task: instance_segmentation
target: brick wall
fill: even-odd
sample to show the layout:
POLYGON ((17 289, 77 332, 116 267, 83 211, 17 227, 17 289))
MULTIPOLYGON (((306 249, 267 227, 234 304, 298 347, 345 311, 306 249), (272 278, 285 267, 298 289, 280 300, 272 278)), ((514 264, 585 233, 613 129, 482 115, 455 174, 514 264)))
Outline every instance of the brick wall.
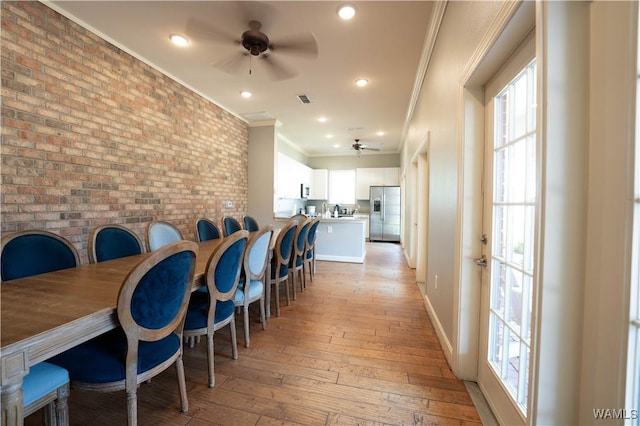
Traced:
POLYGON ((83 263, 87 261, 85 243, 93 226, 108 223, 120 223, 133 229, 143 238, 147 222, 164 219, 178 226, 186 238, 193 239, 195 218, 203 216, 219 221, 223 213, 241 218, 247 207, 247 166, 248 128, 244 122, 40 3, 2 1, 1 66, 2 73, 1 210, 2 232, 30 229, 46 229, 68 237, 80 251, 83 263), (224 200, 233 200, 233 209, 224 209, 224 200))

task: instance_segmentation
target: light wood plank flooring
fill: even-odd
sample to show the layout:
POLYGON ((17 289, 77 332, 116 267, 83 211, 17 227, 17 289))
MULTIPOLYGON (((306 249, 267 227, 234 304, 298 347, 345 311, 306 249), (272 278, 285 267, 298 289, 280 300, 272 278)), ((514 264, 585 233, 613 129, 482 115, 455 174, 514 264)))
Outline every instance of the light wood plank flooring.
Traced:
MULTIPOLYGON (((189 411, 185 414, 180 413, 176 376, 173 367, 141 387, 138 393, 138 416, 140 425, 187 425, 191 426, 236 425, 479 425, 480 419, 462 381, 456 379, 448 367, 427 314, 412 270, 407 267, 399 245, 387 243, 368 243, 365 265, 319 261, 314 282, 287 307, 283 299, 282 315, 269 319, 266 331, 256 321, 258 308, 252 310, 250 349, 244 347, 242 315, 237 316, 239 360, 231 360, 229 331, 225 328, 215 335, 216 388, 208 389, 205 344, 204 338, 195 348, 185 348, 184 361, 187 379, 189 411)), ((72 390, 70 398, 70 425, 126 425, 126 401, 124 392, 108 393, 77 392, 72 390)), ((37 414, 27 419, 26 424, 39 424, 37 414)))

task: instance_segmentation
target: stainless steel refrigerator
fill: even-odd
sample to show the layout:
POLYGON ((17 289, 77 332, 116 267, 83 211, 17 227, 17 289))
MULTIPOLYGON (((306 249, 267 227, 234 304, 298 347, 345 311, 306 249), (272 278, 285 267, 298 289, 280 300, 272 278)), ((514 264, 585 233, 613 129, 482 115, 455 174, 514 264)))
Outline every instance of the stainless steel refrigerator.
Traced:
POLYGON ((369 221, 370 230, 369 235, 370 241, 387 241, 400 242, 400 186, 370 186, 370 223, 369 221))

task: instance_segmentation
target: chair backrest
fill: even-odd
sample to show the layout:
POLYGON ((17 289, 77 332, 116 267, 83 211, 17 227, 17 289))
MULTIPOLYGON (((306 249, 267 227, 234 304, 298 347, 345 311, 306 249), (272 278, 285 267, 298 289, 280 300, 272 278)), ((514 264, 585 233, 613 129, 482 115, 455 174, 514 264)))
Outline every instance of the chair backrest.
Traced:
POLYGON ((67 239, 48 231, 28 230, 4 235, 0 243, 0 280, 5 281, 74 267, 78 266, 80 262, 77 250, 67 239))
POLYGON ((244 229, 250 232, 258 231, 260 228, 258 222, 253 217, 246 215, 243 218, 244 229))
POLYGON ((316 217, 311 220, 311 224, 310 224, 307 236, 307 242, 305 251, 313 250, 314 248, 316 236, 317 229, 319 225, 320 219, 321 218, 316 217))
POLYGON ((256 280, 262 280, 266 269, 271 239, 273 234, 273 227, 269 224, 253 234, 247 244, 246 252, 244 258, 244 269, 247 281, 256 280))
POLYGON ((115 224, 95 227, 90 234, 88 242, 88 256, 90 264, 133 255, 144 253, 144 246, 140 238, 131 230, 121 225, 115 224))
POLYGON ((309 226, 310 226, 312 220, 307 220, 300 224, 299 224, 295 233, 293 247, 293 252, 290 258, 289 265, 291 267, 298 266, 302 265, 302 261, 306 246, 309 226))
POLYGON ((127 360, 127 380, 132 372, 135 384, 137 368, 130 371, 130 359, 137 363, 138 341, 158 341, 175 332, 181 338, 182 329, 190 295, 196 262, 197 244, 191 241, 182 240, 177 242, 167 244, 159 248, 135 266, 126 277, 119 291, 117 309, 118 320, 127 336, 128 345, 127 360))
POLYGON ((305 221, 306 221, 308 217, 305 214, 299 213, 290 217, 290 220, 292 220, 296 222, 296 224, 300 225, 301 224, 305 221))
POLYGON ((293 249, 294 236, 298 226, 294 221, 290 220, 281 230, 278 235, 274 248, 274 254, 272 258, 272 277, 284 277, 288 276, 288 267, 293 249))
POLYGON ((169 223, 160 221, 156 221, 148 224, 146 230, 146 239, 149 250, 154 251, 163 246, 169 243, 179 241, 183 239, 181 232, 173 225, 169 223))
POLYGON ((225 237, 227 237, 238 231, 242 230, 242 227, 238 221, 234 218, 230 216, 226 216, 222 218, 223 232, 225 237))
POLYGON ((200 218, 196 220, 195 228, 197 241, 201 242, 209 240, 218 239, 222 237, 219 227, 212 221, 208 219, 204 218, 200 218))
MULTIPOLYGON (((209 258, 205 273, 206 283, 211 299, 218 301, 226 301, 234 298, 239 281, 245 250, 247 244, 249 232, 245 230, 240 230, 225 238, 216 248, 209 258)), ((215 310, 215 303, 210 303, 210 313, 209 317, 213 318, 211 310, 215 310)))

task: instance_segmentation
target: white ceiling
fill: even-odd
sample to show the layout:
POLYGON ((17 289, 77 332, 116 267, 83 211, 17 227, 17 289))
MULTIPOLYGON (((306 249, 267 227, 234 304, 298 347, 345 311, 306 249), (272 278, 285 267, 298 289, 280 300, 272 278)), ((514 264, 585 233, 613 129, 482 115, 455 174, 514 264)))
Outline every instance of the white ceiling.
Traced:
POLYGON ((380 153, 399 152, 400 145, 432 8, 431 1, 358 1, 354 3, 358 14, 349 22, 337 18, 337 8, 345 2, 321 1, 257 2, 195 1, 56 1, 46 4, 238 116, 272 117, 277 120, 279 136, 309 156, 344 154, 350 150, 355 137, 371 148, 380 148, 380 153), (214 64, 245 50, 231 39, 239 40, 251 19, 262 21, 262 30, 274 44, 312 33, 317 41, 318 53, 315 58, 274 50, 271 56, 296 73, 295 77, 283 80, 274 80, 263 60, 252 57, 251 76, 247 56, 236 75, 223 71, 214 64), (168 41, 171 33, 185 34, 191 41, 187 48, 177 48, 168 41), (365 88, 355 87, 354 80, 365 77, 371 83, 365 88), (310 98, 311 104, 302 104, 296 96, 304 94, 310 98), (248 100, 239 96, 242 90, 250 90, 254 95, 248 100), (209 28, 209 33, 193 31, 198 24, 209 28), (316 120, 321 116, 328 118, 324 124, 316 120), (229 41, 222 40, 221 34, 228 35, 229 41), (384 130, 385 136, 375 135, 384 130))

